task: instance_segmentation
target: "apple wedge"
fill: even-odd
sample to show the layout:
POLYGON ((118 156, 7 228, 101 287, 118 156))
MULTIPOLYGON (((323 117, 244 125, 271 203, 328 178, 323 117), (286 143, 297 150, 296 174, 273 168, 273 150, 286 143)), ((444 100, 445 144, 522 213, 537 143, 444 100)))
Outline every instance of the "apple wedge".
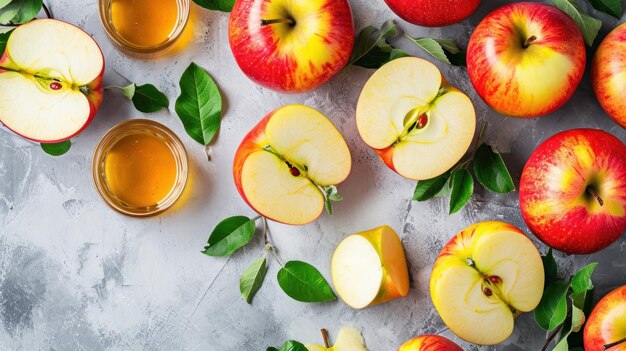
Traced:
POLYGON ((481 345, 492 345, 500 343, 510 336, 514 327, 514 320, 518 313, 532 311, 539 303, 542 296, 545 278, 541 256, 532 242, 517 228, 507 223, 494 221, 474 224, 456 235, 444 248, 434 264, 430 282, 431 297, 439 314, 451 331, 464 340, 481 345))
POLYGON ((346 326, 340 328, 339 332, 335 340, 335 344, 331 347, 327 348, 324 346, 316 344, 309 344, 305 345, 308 351, 368 351, 365 345, 365 341, 360 331, 352 327, 344 327, 346 326))
POLYGON ((356 110, 356 121, 358 130, 364 142, 374 149, 386 164, 393 170, 405 177, 416 180, 431 179, 446 172, 460 160, 469 148, 474 135, 476 123, 475 111, 470 100, 465 94, 446 83, 437 67, 428 61, 413 57, 406 57, 391 61, 375 72, 365 85, 359 98, 356 110))
POLYGON ((13 31, 7 43, 5 52, 0 61, 0 120, 7 128, 28 139, 44 143, 53 143, 67 140, 81 132, 93 119, 102 101, 102 78, 104 70, 104 60, 100 48, 90 36, 77 27, 61 21, 50 19, 39 19, 20 26, 13 31))
POLYGON ((236 186, 243 199, 258 213, 270 219, 287 224, 299 225, 311 222, 321 215, 327 200, 327 190, 346 179, 351 169, 351 156, 345 140, 332 123, 322 114, 316 110, 303 105, 287 105, 272 112, 259 122, 243 140, 235 156, 233 171, 236 186))
POLYGON ((386 302, 407 295, 409 290, 409 278, 404 250, 400 239, 392 228, 388 226, 384 226, 352 235, 344 239, 338 246, 333 255, 331 266, 331 271, 333 284, 338 294, 344 302, 355 309, 359 309, 386 302))

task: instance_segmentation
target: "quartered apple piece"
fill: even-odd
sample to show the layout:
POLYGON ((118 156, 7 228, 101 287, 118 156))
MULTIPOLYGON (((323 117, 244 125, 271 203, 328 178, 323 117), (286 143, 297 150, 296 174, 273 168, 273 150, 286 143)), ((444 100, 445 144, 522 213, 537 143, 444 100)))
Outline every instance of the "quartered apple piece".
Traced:
POLYGON ((388 166, 401 175, 411 179, 421 180, 433 178, 447 171, 459 161, 468 149, 474 136, 476 121, 473 105, 466 95, 446 83, 437 67, 428 61, 419 58, 407 57, 391 61, 375 72, 365 85, 359 98, 356 111, 356 118, 358 130, 364 142, 374 149, 388 166))
POLYGON ((517 228, 507 223, 493 221, 474 224, 458 234, 446 245, 436 261, 433 269, 430 283, 431 297, 436 308, 446 325, 459 337, 476 344, 489 345, 499 344, 510 336, 514 327, 514 320, 518 313, 532 311, 539 303, 542 296, 545 278, 541 256, 533 243, 517 228))
POLYGON ((49 19, 41 19, 32 21, 15 29, 9 38, 4 55, 0 61, 0 121, 10 129, 26 138, 41 142, 57 142, 66 140, 74 136, 84 129, 93 118, 102 100, 101 82, 104 69, 104 59, 99 47, 91 37, 80 29, 65 22, 49 19))
POLYGON ((383 226, 370 230, 352 235, 344 239, 338 246, 333 255, 331 267, 333 284, 338 294, 346 304, 354 308, 359 309, 385 302, 407 295, 409 290, 409 279, 404 250, 401 241, 393 229, 387 226, 383 226))
POLYGON ((346 143, 341 134, 327 118, 318 111, 303 105, 288 105, 274 111, 264 118, 243 140, 236 154, 234 164, 234 174, 236 186, 246 202, 260 214, 276 221, 296 225, 309 223, 319 217, 325 206, 327 188, 338 184, 347 178, 351 168, 351 156, 346 143))

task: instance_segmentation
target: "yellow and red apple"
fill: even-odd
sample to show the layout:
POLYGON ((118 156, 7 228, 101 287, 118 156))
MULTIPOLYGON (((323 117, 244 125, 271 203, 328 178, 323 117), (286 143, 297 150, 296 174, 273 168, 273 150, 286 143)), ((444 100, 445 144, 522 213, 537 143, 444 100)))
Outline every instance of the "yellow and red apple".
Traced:
POLYGON ((10 35, 4 54, 0 60, 0 122, 14 132, 30 140, 45 143, 54 143, 68 140, 86 128, 93 119, 102 101, 102 78, 104 71, 104 59, 100 48, 90 36, 79 28, 65 22, 51 19, 38 19, 17 27, 10 35))
POLYGON ((233 169, 235 184, 242 198, 258 213, 270 219, 287 224, 299 225, 308 223, 319 217, 325 206, 327 188, 338 184, 347 178, 351 169, 351 156, 346 143, 339 131, 325 116, 315 109, 302 105, 288 105, 275 110, 262 119, 244 138, 235 155, 233 169))
POLYGON ((429 27, 437 27, 450 25, 459 22, 472 14, 480 4, 480 0, 384 0, 392 11, 405 20, 417 25, 429 27))
POLYGON ((601 43, 596 52, 592 65, 592 79, 593 89, 600 104, 603 108, 615 122, 626 128, 626 22, 613 30, 601 43))
POLYGON ((626 284, 614 290, 601 299, 595 307, 586 322, 584 332, 584 345, 585 351, 626 351, 626 284))
POLYGON ((553 112, 558 109, 570 99, 577 87, 584 73, 586 61, 586 53, 584 41, 580 30, 570 16, 555 7, 540 3, 516 2, 497 9, 484 18, 475 29, 469 41, 467 53, 467 68, 470 79, 481 98, 492 108, 498 112, 509 116, 526 118, 542 116, 553 112))
POLYGON ((393 229, 388 226, 382 226, 377 228, 352 235, 344 239, 338 246, 333 255, 331 267, 333 285, 341 299, 347 304, 355 309, 359 309, 386 302, 395 299, 406 296, 409 290, 409 277, 404 250, 400 239, 393 229))
POLYGON ((619 139, 607 132, 591 129, 575 129, 556 134, 545 141, 532 153, 522 173, 520 184, 520 208, 524 219, 531 231, 546 244, 558 250, 572 254, 589 254, 603 249, 618 239, 626 229, 626 147, 619 139))
POLYGON ((229 25, 229 39, 232 52, 240 68, 247 76, 258 84, 279 92, 298 93, 313 90, 330 79, 344 67, 350 58, 354 41, 354 27, 351 9, 347 0, 238 0, 235 4, 230 16, 229 25))
POLYGON ((463 351, 463 349, 455 343, 448 339, 444 337, 437 335, 423 335, 414 338, 408 341, 399 347, 397 351, 463 351))
POLYGON ((469 148, 474 135, 476 123, 475 111, 469 98, 463 93, 447 83, 436 66, 425 60, 413 57, 407 57, 394 60, 384 65, 374 73, 362 89, 356 109, 356 122, 359 133, 364 142, 371 147, 390 168, 401 175, 410 179, 419 180, 431 179, 446 172, 460 160, 469 148))
POLYGON ((535 309, 542 297, 545 277, 541 257, 536 247, 522 231, 511 224, 495 221, 478 223, 470 226, 454 236, 442 250, 434 265, 430 282, 431 297, 436 309, 445 323, 453 333, 466 341, 483 345, 493 345, 504 341, 511 335, 514 328, 514 319, 521 312, 528 312, 535 309))

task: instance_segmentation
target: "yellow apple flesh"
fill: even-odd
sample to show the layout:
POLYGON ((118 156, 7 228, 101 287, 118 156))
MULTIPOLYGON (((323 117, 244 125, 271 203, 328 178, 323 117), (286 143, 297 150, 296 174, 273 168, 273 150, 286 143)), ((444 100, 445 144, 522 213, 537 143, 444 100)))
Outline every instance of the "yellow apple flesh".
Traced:
POLYGON ((352 327, 342 327, 339 332, 334 345, 332 347, 326 348, 325 346, 314 344, 309 344, 305 345, 308 351, 368 351, 365 345, 365 341, 359 330, 352 327))
POLYGON ((337 293, 345 303, 356 309, 360 309, 406 296, 409 290, 409 279, 404 250, 401 241, 393 229, 387 226, 383 226, 374 229, 349 236, 340 243, 334 253, 331 266, 332 280, 337 293))

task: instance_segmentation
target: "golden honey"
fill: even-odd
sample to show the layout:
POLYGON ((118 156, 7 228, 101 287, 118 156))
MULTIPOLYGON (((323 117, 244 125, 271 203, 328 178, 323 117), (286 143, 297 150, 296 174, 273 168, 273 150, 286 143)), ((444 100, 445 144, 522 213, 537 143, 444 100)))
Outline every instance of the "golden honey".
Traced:
POLYGON ((160 45, 168 40, 176 27, 179 17, 178 0, 111 0, 110 11, 111 21, 116 32, 127 41, 137 46, 146 47, 152 47, 160 45))

